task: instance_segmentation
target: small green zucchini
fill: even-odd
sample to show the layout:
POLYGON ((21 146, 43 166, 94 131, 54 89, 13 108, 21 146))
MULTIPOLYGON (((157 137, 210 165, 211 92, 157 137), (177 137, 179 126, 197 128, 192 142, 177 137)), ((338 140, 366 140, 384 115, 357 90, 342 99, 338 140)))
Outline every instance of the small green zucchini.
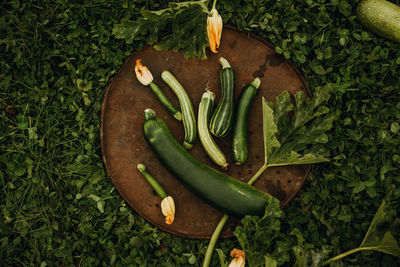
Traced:
POLYGON ((154 111, 150 109, 146 109, 144 113, 145 117, 145 121, 143 125, 143 134, 146 141, 163 165, 181 182, 190 190, 212 206, 222 211, 237 217, 241 217, 247 215, 256 215, 260 216, 264 215, 266 206, 273 198, 273 197, 254 187, 224 174, 204 164, 196 159, 181 145, 175 139, 164 121, 157 117, 154 111))
POLYGON ((211 159, 218 165, 226 169, 228 165, 225 155, 222 152, 218 147, 212 137, 209 131, 208 126, 209 118, 210 118, 214 102, 215 96, 213 92, 207 90, 207 91, 203 93, 199 106, 198 115, 198 130, 199 138, 206 152, 211 159))
POLYGON ((197 136, 196 121, 191 101, 188 95, 182 85, 177 80, 171 72, 167 71, 163 71, 161 75, 163 80, 174 92, 177 96, 180 103, 181 110, 183 123, 185 132, 185 135, 183 145, 186 149, 191 149, 195 140, 197 136))
POLYGON ((227 135, 230 131, 232 127, 233 120, 234 100, 234 92, 235 76, 234 72, 229 63, 225 58, 221 57, 219 60, 222 66, 222 70, 220 71, 221 93, 221 98, 217 106, 215 111, 212 116, 209 127, 212 134, 218 137, 223 137, 227 135))
POLYGON ((357 17, 361 23, 363 25, 370 30, 375 33, 390 40, 400 43, 400 6, 388 1, 384 0, 362 0, 358 5, 356 9, 356 13, 357 17))
POLYGON ((248 116, 251 105, 260 85, 260 78, 255 78, 252 82, 244 87, 241 92, 236 109, 235 116, 235 122, 233 127, 232 146, 232 161, 238 165, 243 164, 246 160, 248 155, 247 128, 247 124, 248 116))

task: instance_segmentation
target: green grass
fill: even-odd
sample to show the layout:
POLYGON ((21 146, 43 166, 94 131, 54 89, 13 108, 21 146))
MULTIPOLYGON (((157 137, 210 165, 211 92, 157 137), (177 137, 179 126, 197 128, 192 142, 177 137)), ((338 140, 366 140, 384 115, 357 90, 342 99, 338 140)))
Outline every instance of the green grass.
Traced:
MULTIPOLYGON (((0 200, 0 262, 5 266, 110 266, 197 266, 201 264, 207 245, 206 241, 179 238, 165 233, 149 224, 124 203, 107 176, 102 161, 99 132, 102 97, 108 82, 132 52, 141 48, 144 43, 136 41, 129 45, 112 35, 112 29, 122 18, 135 19, 142 9, 158 10, 166 6, 166 1, 143 0, 135 1, 69 1, 65 0, 43 1, 6 1, 0 4, 0 181, 2 190, 0 200)), ((359 246, 382 199, 388 198, 393 206, 387 212, 389 218, 399 218, 400 180, 400 128, 400 45, 375 36, 359 25, 353 11, 357 1, 330 0, 284 1, 241 1, 219 0, 217 6, 227 24, 255 33, 275 44, 278 52, 289 58, 303 73, 312 91, 318 86, 325 86, 332 94, 330 106, 336 117, 334 128, 328 136, 332 162, 314 166, 298 197, 285 209, 280 232, 289 233, 295 229, 299 230, 308 245, 318 249, 325 245, 331 247, 330 257, 359 246)), ((342 260, 345 266, 396 266, 398 258, 377 252, 360 252, 342 260)), ((233 247, 240 247, 236 239, 232 238, 217 243, 226 256, 233 247)), ((219 266, 218 256, 215 252, 211 266, 219 266)))

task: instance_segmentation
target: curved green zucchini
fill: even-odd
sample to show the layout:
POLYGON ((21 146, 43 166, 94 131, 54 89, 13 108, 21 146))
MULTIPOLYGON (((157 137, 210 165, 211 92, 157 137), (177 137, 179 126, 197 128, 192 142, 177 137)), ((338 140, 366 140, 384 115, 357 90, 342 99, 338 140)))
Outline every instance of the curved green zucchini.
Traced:
POLYGON ((145 121, 143 125, 143 133, 146 141, 163 165, 181 182, 190 190, 204 200, 214 207, 222 211, 237 217, 241 217, 247 215, 256 215, 260 216, 264 215, 266 205, 271 201, 273 197, 254 187, 224 174, 202 163, 196 159, 181 145, 176 140, 168 128, 164 121, 157 117, 154 111, 150 109, 145 109, 145 121))
POLYGON ((223 137, 227 135, 230 131, 232 127, 233 118, 234 102, 234 93, 235 75, 233 70, 228 62, 225 58, 221 57, 219 60, 223 68, 220 72, 221 92, 221 98, 212 117, 210 121, 210 130, 212 134, 218 137, 223 137))
POLYGON ((167 71, 163 71, 161 76, 164 81, 174 92, 177 96, 179 100, 181 109, 182 117, 185 133, 183 145, 186 149, 191 149, 195 140, 197 136, 196 121, 191 101, 188 95, 182 85, 177 80, 171 72, 167 71))
POLYGON ((363 25, 370 30, 375 33, 390 40, 400 43, 400 6, 385 0, 362 0, 358 5, 356 9, 356 13, 358 18, 363 25))
POLYGON ((211 115, 215 97, 214 93, 210 91, 207 91, 203 93, 199 106, 198 115, 198 130, 199 138, 206 152, 211 159, 218 165, 226 169, 228 165, 225 155, 221 151, 216 144, 211 135, 208 128, 208 122, 211 115))
POLYGON ((252 82, 244 87, 241 92, 236 109, 235 118, 235 122, 233 127, 232 152, 232 161, 238 165, 242 164, 246 161, 248 154, 247 130, 247 125, 248 115, 251 105, 260 85, 260 81, 259 78, 255 78, 252 82))

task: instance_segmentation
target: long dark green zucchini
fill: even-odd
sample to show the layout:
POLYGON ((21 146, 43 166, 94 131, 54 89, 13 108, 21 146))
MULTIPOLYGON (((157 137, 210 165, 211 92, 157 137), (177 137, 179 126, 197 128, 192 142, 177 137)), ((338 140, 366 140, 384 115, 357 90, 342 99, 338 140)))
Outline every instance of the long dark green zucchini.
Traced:
POLYGON ((235 113, 235 120, 233 128, 232 143, 232 161, 238 165, 243 164, 246 160, 248 155, 247 128, 247 121, 250 107, 257 92, 260 85, 260 81, 259 78, 255 78, 252 82, 244 87, 241 92, 237 105, 235 113))
POLYGON ((150 109, 145 109, 145 121, 143 125, 143 133, 146 141, 166 168, 181 182, 190 190, 214 207, 222 211, 237 217, 241 217, 247 215, 256 215, 260 216, 264 215, 266 205, 272 200, 271 196, 256 188, 224 174, 202 163, 196 159, 181 145, 176 140, 168 128, 164 121, 157 117, 154 111, 150 109))
POLYGON ((232 127, 233 118, 234 102, 234 92, 235 76, 234 72, 229 63, 225 58, 221 57, 219 60, 222 66, 222 70, 220 71, 221 93, 221 98, 211 118, 210 123, 210 132, 217 137, 223 137, 227 135, 230 131, 232 127))

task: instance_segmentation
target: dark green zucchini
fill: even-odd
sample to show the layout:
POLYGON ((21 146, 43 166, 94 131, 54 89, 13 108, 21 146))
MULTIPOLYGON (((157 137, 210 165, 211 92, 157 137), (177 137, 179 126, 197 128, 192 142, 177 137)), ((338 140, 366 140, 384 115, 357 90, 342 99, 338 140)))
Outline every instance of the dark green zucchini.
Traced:
POLYGON ((210 123, 210 132, 217 137, 223 137, 227 135, 230 131, 232 127, 233 118, 234 102, 234 94, 235 74, 228 61, 222 57, 219 60, 222 66, 222 70, 220 71, 221 93, 221 98, 211 118, 210 123))
POLYGON ((260 216, 264 215, 266 205, 272 200, 271 196, 256 188, 224 174, 202 163, 196 159, 181 145, 176 140, 168 128, 164 121, 157 117, 154 111, 150 109, 145 109, 145 121, 143 125, 143 133, 146 141, 166 168, 181 182, 190 190, 204 200, 214 207, 222 211, 237 217, 241 217, 247 215, 256 215, 260 216))
POLYGON ((244 87, 241 92, 237 105, 235 113, 235 120, 233 128, 232 145, 232 161, 238 165, 243 164, 246 160, 248 155, 248 151, 247 132, 248 132, 247 125, 248 116, 251 105, 260 85, 260 81, 259 78, 255 78, 252 82, 244 87))

